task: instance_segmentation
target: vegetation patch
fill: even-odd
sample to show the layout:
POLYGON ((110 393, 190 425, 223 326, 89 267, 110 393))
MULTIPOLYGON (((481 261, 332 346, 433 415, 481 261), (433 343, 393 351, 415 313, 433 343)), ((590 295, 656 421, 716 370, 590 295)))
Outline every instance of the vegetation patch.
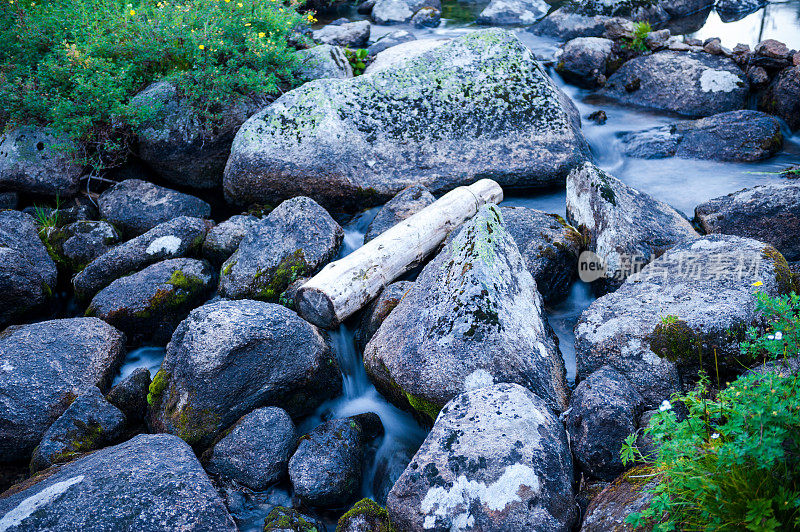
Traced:
POLYGON ((346 527, 351 520, 360 516, 364 516, 368 521, 369 525, 374 526, 370 530, 377 532, 396 532, 396 529, 390 524, 388 511, 370 498, 364 498, 353 505, 339 520, 337 525, 336 532, 343 532, 350 529, 346 527))

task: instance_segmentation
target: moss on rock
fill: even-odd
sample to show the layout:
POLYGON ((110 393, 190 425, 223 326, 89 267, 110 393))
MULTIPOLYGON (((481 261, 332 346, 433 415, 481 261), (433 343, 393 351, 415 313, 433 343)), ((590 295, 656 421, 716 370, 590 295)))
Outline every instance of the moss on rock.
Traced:
POLYGON ((369 520, 369 524, 373 532, 397 532, 390 522, 388 512, 385 508, 381 506, 371 499, 364 498, 353 505, 339 520, 337 524, 336 532, 344 532, 348 531, 347 525, 353 519, 363 516, 369 520))

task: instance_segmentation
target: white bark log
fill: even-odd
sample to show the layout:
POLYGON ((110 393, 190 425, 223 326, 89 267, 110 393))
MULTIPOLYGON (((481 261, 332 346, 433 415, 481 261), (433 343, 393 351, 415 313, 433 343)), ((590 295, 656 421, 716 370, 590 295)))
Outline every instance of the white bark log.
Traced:
POLYGON ((394 226, 346 257, 329 264, 299 289, 296 298, 297 307, 301 316, 315 325, 326 328, 334 328, 347 318, 365 306, 378 295, 385 286, 422 261, 442 243, 450 231, 475 215, 480 207, 487 203, 499 203, 503 198, 502 188, 492 180, 484 179, 469 186, 460 187, 448 193, 421 211, 394 226))

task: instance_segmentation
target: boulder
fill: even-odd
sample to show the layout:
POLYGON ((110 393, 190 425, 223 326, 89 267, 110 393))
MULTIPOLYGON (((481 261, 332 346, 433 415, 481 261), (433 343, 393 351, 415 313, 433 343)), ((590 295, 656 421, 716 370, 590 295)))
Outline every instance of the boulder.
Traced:
POLYGON ((709 8, 714 4, 714 0, 632 0, 628 1, 612 0, 575 0, 569 3, 568 8, 575 12, 588 15, 620 16, 633 20, 650 21, 651 23, 664 22, 677 18, 685 17, 709 8))
POLYGON ((423 7, 416 12, 411 18, 410 23, 414 26, 420 28, 428 27, 429 28, 434 28, 440 25, 442 11, 433 7, 423 7))
POLYGON ((613 20, 623 20, 600 15, 584 15, 572 12, 567 8, 561 7, 549 13, 530 28, 534 34, 552 37, 562 41, 566 41, 580 37, 602 37, 606 30, 606 22, 613 20))
POLYGON ((567 42, 558 56, 556 70, 568 81, 583 86, 591 88, 604 85, 609 68, 609 64, 614 56, 613 48, 614 42, 609 39, 594 37, 580 37, 567 42))
POLYGON ((132 343, 147 341, 163 345, 169 340, 175 328, 188 314, 190 310, 201 304, 213 288, 215 273, 208 262, 193 259, 180 258, 166 260, 149 266, 134 274, 117 279, 95 295, 86 312, 86 316, 95 316, 123 331, 132 343))
POLYGON ((112 248, 120 239, 120 234, 112 225, 104 221, 98 221, 84 220, 71 223, 62 227, 47 228, 42 234, 44 239, 47 243, 51 256, 55 256, 59 263, 71 271, 76 273, 81 271, 92 261, 112 248))
POLYGON ((415 39, 415 40, 404 42, 391 47, 377 54, 372 62, 365 69, 364 74, 374 74, 408 61, 415 58, 448 42, 448 39, 415 39))
POLYGON ((390 491, 412 460, 417 450, 417 445, 402 442, 393 438, 385 440, 376 456, 373 474, 372 490, 378 503, 385 505, 390 491))
POLYGON ((705 233, 722 233, 751 238, 773 245, 788 261, 800 261, 800 242, 797 237, 800 233, 800 184, 786 183, 778 183, 758 186, 732 193, 726 196, 715 198, 695 207, 695 219, 705 233))
POLYGON ((644 408, 645 400, 633 387, 627 379, 609 366, 603 366, 577 385, 571 397, 569 409, 564 413, 564 421, 577 467, 592 477, 603 480, 613 480, 626 469, 621 460, 620 454, 623 443, 628 436, 636 432, 638 419, 644 408))
POLYGON ((207 471, 231 479, 255 491, 262 491, 285 476, 290 455, 294 449, 297 441, 295 425, 287 412, 277 407, 266 407, 256 409, 239 419, 227 433, 209 452, 207 463, 207 471))
POLYGON ((800 129, 800 64, 785 69, 777 74, 769 86, 759 100, 759 109, 775 115, 783 119, 794 132, 800 129))
POLYGON ((133 530, 145 532, 213 530, 235 532, 237 528, 221 499, 189 447, 176 436, 142 434, 124 443, 98 451, 74 461, 47 475, 41 475, 0 499, 0 526, 11 532, 26 531, 78 530, 84 531, 133 530))
POLYGON ((494 25, 529 25, 534 23, 538 19, 545 15, 549 9, 549 5, 542 0, 491 0, 488 5, 478 16, 476 20, 477 24, 494 25))
POLYGON ((395 225, 423 209, 435 201, 435 199, 428 189, 421 185, 412 185, 399 193, 384 205, 378 212, 368 226, 364 239, 364 243, 368 242, 395 225))
POLYGON ((265 519, 264 524, 263 532, 318 532, 326 530, 323 524, 315 518, 288 507, 278 506, 271 510, 265 519))
POLYGON ((583 236, 560 216, 533 209, 521 207, 500 207, 508 231, 515 241, 524 260, 525 264, 546 304, 556 303, 566 298, 577 272, 578 259, 583 240, 583 236))
POLYGON ((428 530, 569 531, 577 518, 572 489, 573 469, 566 433, 560 421, 550 410, 547 402, 523 387, 513 384, 497 384, 458 395, 444 407, 436 422, 411 463, 391 490, 386 505, 392 523, 400 530, 411 532, 428 530))
POLYGON ((506 229, 499 207, 483 206, 474 218, 465 224, 436 257, 423 269, 415 283, 389 315, 366 346, 364 362, 368 375, 382 394, 399 407, 410 408, 430 423, 435 420, 440 408, 459 393, 497 382, 513 382, 524 385, 541 396, 553 408, 560 411, 566 408, 568 397, 564 366, 554 334, 543 313, 541 297, 513 239, 506 229))
POLYGON ((328 44, 323 44, 304 50, 297 51, 297 58, 301 65, 298 72, 298 76, 302 79, 309 81, 317 79, 330 78, 335 78, 344 79, 353 77, 353 70, 346 56, 342 47, 328 44))
POLYGON ((781 151, 783 144, 783 137, 779 120, 764 113, 750 110, 739 110, 722 113, 694 121, 686 121, 637 132, 625 133, 620 136, 623 152, 628 156, 648 159, 652 159, 676 156, 686 158, 740 162, 753 162, 771 157, 781 151))
POLYGON ((319 204, 306 197, 296 197, 282 203, 268 215, 253 226, 240 242, 238 249, 222 266, 219 290, 221 296, 233 299, 249 298, 276 302, 280 296, 297 278, 313 275, 336 256, 344 236, 343 230, 319 204))
POLYGON ((160 224, 181 216, 207 218, 210 214, 209 204, 193 196, 137 179, 128 179, 115 185, 102 193, 98 199, 98 203, 101 217, 114 225, 129 237, 141 235, 160 224))
POLYGON ((202 219, 181 216, 159 225, 139 236, 113 248, 88 264, 72 281, 76 296, 81 299, 88 300, 114 280, 142 269, 149 265, 166 259, 198 254, 206 236, 213 223, 202 219))
POLYGON ((246 413, 263 406, 279 406, 295 418, 310 413, 326 399, 336 396, 341 390, 341 374, 326 339, 318 329, 283 306, 250 300, 230 301, 220 300, 197 308, 179 325, 167 347, 165 358, 151 385, 148 400, 151 406, 149 421, 154 430, 177 434, 190 443, 200 448, 209 446, 216 436, 246 413))
POLYGON ((123 413, 107 401, 96 387, 92 387, 77 397, 61 416, 47 429, 41 441, 33 451, 31 462, 31 473, 47 468, 55 463, 68 461, 80 454, 98 449, 106 445, 116 442, 122 435, 126 419, 123 413))
POLYGON ((606 86, 601 92, 602 96, 621 103, 664 111, 669 111, 688 117, 698 118, 745 108, 749 86, 743 71, 730 58, 703 53, 663 51, 649 55, 639 56, 625 63, 609 78, 606 86))
POLYGON ((0 463, 27 459, 48 428, 64 411, 78 394, 93 386, 106 390, 125 355, 125 339, 122 333, 97 318, 75 318, 41 322, 7 328, 0 337, 0 397, 4 398, 0 403, 0 463))
POLYGON ((632 276, 616 291, 594 301, 582 315, 575 327, 577 379, 581 380, 604 365, 609 365, 628 379, 635 389, 645 398, 648 409, 656 406, 673 394, 693 386, 701 367, 714 378, 732 380, 748 361, 740 352, 739 343, 744 340, 747 327, 759 325, 764 318, 757 312, 753 284, 773 297, 792 289, 791 275, 786 261, 772 246, 753 240, 729 235, 710 235, 674 247, 632 276))
POLYGON ((757 45, 751 58, 751 64, 764 68, 772 72, 783 69, 792 65, 792 56, 793 52, 782 42, 772 39, 766 39, 757 45))
POLYGON ((16 209, 18 205, 19 200, 17 192, 0 192, 0 209, 16 209))
POLYGON ((423 8, 430 7, 441 11, 442 6, 440 0, 376 0, 372 9, 371 14, 372 19, 376 24, 383 25, 403 23, 410 22, 414 14, 423 8))
POLYGON ((219 185, 234 135, 242 123, 260 108, 257 98, 245 98, 225 104, 217 115, 221 117, 219 122, 211 123, 202 117, 189 100, 181 96, 174 85, 164 80, 151 85, 132 98, 130 103, 133 109, 141 109, 147 118, 137 130, 138 154, 159 176, 173 184, 200 189, 210 189, 219 185))
POLYGON ((716 0, 715 10, 719 16, 723 23, 727 23, 734 22, 742 19, 763 7, 767 4, 767 0, 716 0))
POLYGON ((406 295, 413 285, 412 281, 397 281, 386 286, 381 292, 378 297, 374 300, 362 311, 358 328, 354 335, 354 341, 358 351, 363 352, 366 346, 369 341, 392 310, 398 305, 402 298, 406 295))
POLYGON ((203 243, 203 256, 217 266, 226 260, 237 250, 242 239, 249 233, 256 230, 259 219, 257 216, 246 215, 236 215, 221 223, 211 228, 203 243))
POLYGON ((376 502, 370 499, 366 498, 356 503, 338 520, 336 532, 373 532, 390 531, 394 530, 389 519, 388 512, 376 502))
POLYGON ((147 408, 147 396, 151 380, 150 372, 147 368, 139 367, 134 370, 131 374, 113 387, 109 392, 106 397, 109 403, 121 410, 130 424, 134 424, 139 422, 144 418, 147 408))
POLYGON ((350 22, 338 25, 328 25, 312 32, 312 39, 323 44, 352 48, 362 48, 366 46, 369 40, 370 34, 370 25, 369 21, 360 21, 356 22, 350 22))
POLYGON ((423 184, 435 195, 488 176, 504 187, 544 187, 562 184, 568 171, 589 156, 576 108, 548 77, 529 51, 512 32, 488 28, 455 38, 417 56, 351 80, 317 80, 289 92, 249 120, 238 133, 226 171, 225 195, 233 203, 270 202, 299 195, 308 195, 326 206, 354 209, 384 202, 411 184, 423 184))
POLYGON ((697 238, 698 234, 686 218, 670 206, 629 186, 590 163, 586 163, 567 177, 567 219, 588 238, 588 249, 596 253, 605 264, 605 275, 599 276, 597 289, 601 292, 614 290, 629 276, 676 244, 697 238))
POLYGON ((369 56, 374 56, 383 51, 391 47, 410 41, 416 40, 416 37, 408 31, 404 30, 397 30, 386 34, 377 39, 375 43, 372 44, 367 48, 369 56))
POLYGON ((632 532, 641 530, 627 523, 626 519, 630 514, 641 512, 648 508, 653 497, 651 491, 658 483, 658 477, 652 478, 652 473, 646 469, 638 469, 623 475, 593 498, 589 504, 580 531, 585 532, 606 532, 610 530, 621 532, 632 532), (633 478, 637 476, 645 476, 645 478, 633 478))
POLYGON ((78 191, 82 168, 74 163, 72 151, 77 147, 71 141, 49 128, 30 126, 11 129, 0 137, 0 190, 64 198, 74 196, 78 191))

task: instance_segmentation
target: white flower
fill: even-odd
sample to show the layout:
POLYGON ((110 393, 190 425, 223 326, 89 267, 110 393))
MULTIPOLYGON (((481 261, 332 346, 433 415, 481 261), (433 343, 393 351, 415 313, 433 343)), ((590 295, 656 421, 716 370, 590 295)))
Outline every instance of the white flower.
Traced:
POLYGON ((781 340, 782 338, 782 332, 779 331, 774 334, 776 340, 781 340))
POLYGON ((775 335, 770 334, 769 336, 768 334, 768 338, 769 340, 773 340, 775 339, 775 335))
POLYGON ((664 400, 659 407, 659 410, 663 412, 672 409, 671 403, 667 400, 664 400))
POLYGON ((711 435, 711 439, 717 439, 721 436, 720 435, 719 433, 715 433, 711 435))

